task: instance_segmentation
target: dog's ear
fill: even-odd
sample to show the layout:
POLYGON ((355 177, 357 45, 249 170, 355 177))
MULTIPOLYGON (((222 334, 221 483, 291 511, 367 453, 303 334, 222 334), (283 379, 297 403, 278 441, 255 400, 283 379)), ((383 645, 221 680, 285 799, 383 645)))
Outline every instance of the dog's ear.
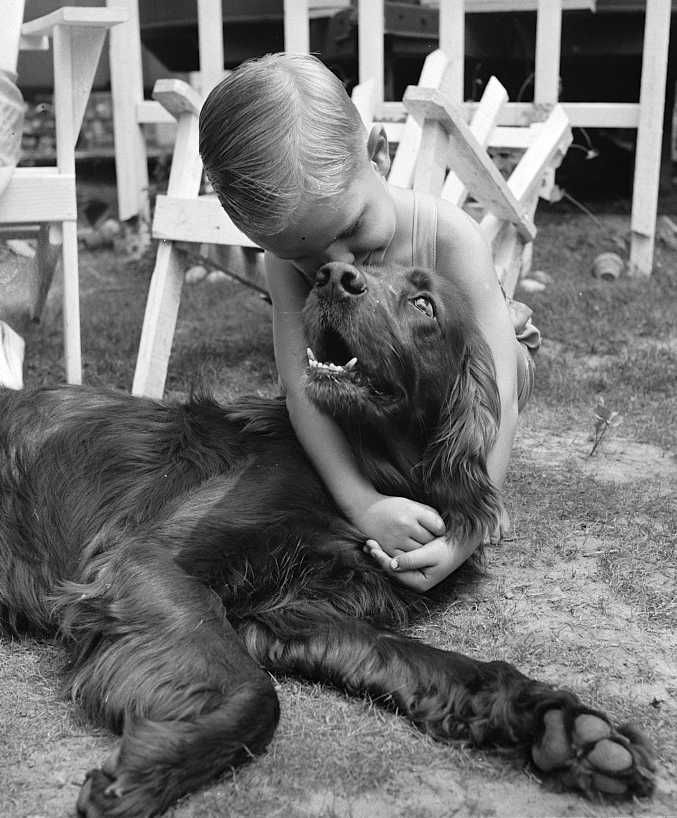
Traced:
POLYGON ((466 338, 462 353, 456 360, 458 369, 455 375, 451 374, 449 387, 441 409, 438 424, 428 440, 421 465, 426 496, 444 517, 448 528, 459 536, 468 537, 478 532, 490 536, 498 524, 502 511, 501 495, 489 478, 486 464, 487 456, 495 440, 500 419, 500 398, 497 387, 493 360, 489 347, 476 330, 466 338))

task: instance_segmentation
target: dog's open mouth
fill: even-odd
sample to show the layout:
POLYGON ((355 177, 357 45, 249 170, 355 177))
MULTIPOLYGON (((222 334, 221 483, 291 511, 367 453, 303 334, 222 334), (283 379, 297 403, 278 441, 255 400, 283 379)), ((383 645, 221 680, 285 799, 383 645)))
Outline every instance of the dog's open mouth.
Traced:
POLYGON ((317 352, 319 357, 317 357, 313 349, 307 348, 308 365, 311 372, 319 376, 344 377, 355 378, 358 360, 341 336, 333 330, 327 330, 319 340, 316 345, 317 352))

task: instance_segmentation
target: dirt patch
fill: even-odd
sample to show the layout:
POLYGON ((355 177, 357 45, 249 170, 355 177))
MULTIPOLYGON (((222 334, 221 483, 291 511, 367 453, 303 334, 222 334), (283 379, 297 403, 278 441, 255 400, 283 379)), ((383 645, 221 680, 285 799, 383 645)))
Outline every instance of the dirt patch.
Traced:
POLYGON ((519 432, 515 450, 541 466, 560 468, 573 468, 597 480, 615 483, 630 483, 636 481, 657 481, 666 493, 672 490, 677 483, 677 459, 673 453, 650 444, 643 444, 618 436, 612 432, 606 436, 594 454, 590 454, 594 441, 590 435, 580 432, 569 435, 559 435, 555 433, 519 432))

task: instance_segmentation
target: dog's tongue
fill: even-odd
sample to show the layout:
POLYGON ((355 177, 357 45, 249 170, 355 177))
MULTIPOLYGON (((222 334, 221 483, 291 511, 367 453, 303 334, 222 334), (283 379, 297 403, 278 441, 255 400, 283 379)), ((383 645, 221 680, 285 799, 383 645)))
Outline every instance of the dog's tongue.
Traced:
POLYGON ((353 357, 343 365, 339 365, 334 363, 325 363, 317 360, 311 348, 309 346, 306 351, 307 353, 308 363, 311 368, 318 369, 322 369, 334 372, 348 372, 354 369, 357 363, 357 358, 353 357))

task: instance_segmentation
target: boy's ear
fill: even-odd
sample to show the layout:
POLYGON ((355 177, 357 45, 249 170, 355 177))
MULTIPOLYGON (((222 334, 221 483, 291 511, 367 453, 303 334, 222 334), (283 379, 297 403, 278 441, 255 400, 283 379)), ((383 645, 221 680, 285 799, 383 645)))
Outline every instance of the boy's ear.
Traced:
POLYGON ((383 126, 375 125, 371 129, 368 138, 367 147, 369 159, 380 174, 385 177, 389 171, 390 163, 389 147, 387 137, 383 126))

